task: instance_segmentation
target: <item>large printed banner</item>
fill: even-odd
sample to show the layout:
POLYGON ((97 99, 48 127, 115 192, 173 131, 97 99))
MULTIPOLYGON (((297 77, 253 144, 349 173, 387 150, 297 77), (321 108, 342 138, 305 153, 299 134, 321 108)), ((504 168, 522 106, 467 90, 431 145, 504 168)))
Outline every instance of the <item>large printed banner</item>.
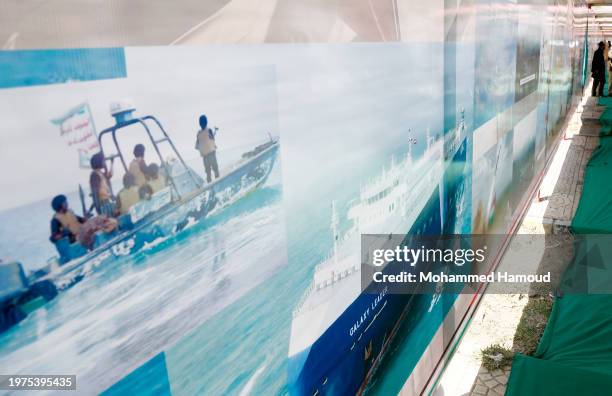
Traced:
POLYGON ((64 138, 68 146, 75 148, 79 154, 79 166, 82 168, 90 168, 89 162, 92 155, 101 150, 98 141, 93 118, 88 103, 84 102, 75 107, 62 116, 58 118, 51 120, 52 123, 59 126, 61 138, 64 138))
MULTIPOLYGON (((577 45, 589 45, 572 24, 573 5, 551 0, 405 1, 344 0, 304 2, 297 0, 218 0, 178 6, 164 2, 120 9, 122 18, 95 18, 95 24, 84 23, 91 16, 115 15, 117 11, 97 1, 66 14, 56 1, 19 18, 19 26, 8 20, 24 13, 11 5, 0 17, 0 33, 17 51, 0 51, 0 169, 16 169, 0 176, 0 190, 15 191, 0 198, 0 256, 17 260, 33 280, 43 276, 60 286, 56 302, 40 306, 15 326, 0 332, 0 367, 11 367, 13 374, 61 372, 77 376, 81 394, 344 394, 386 395, 427 393, 445 352, 463 328, 472 299, 456 290, 438 289, 439 279, 427 280, 433 289, 424 294, 398 294, 384 287, 376 293, 362 292, 362 235, 390 236, 503 235, 512 228, 545 161, 573 93, 579 96, 577 45), (217 161, 221 171, 214 182, 176 198, 167 189, 132 205, 114 233, 101 233, 90 255, 77 241, 62 265, 50 265, 59 251, 49 240, 49 221, 56 218, 49 204, 57 193, 66 195, 73 209, 78 202, 77 182, 87 186, 89 173, 72 165, 75 148, 85 169, 93 152, 123 153, 129 162, 136 144, 144 144, 148 179, 163 175, 171 186, 193 185, 217 161), (151 132, 138 124, 128 125, 112 145, 97 141, 94 119, 101 130, 117 123, 108 111, 109 103, 125 96, 133 100, 137 117, 151 116, 151 132), (215 155, 203 158, 193 145, 204 114, 211 125, 219 125, 215 155), (33 50, 24 49, 121 44, 127 48, 76 48, 33 50), (187 165, 176 168, 162 158, 180 158, 187 165), (56 6, 57 22, 40 24, 56 6), (54 158, 33 165, 31 158, 54 158)), ((119 164, 110 182, 117 192, 127 166, 119 164)), ((460 244, 447 261, 463 260, 460 244)), ((482 275, 461 266, 456 275, 482 275)), ((446 276, 453 268, 443 262, 438 263, 446 276)), ((373 254, 391 250, 373 245, 373 254)))

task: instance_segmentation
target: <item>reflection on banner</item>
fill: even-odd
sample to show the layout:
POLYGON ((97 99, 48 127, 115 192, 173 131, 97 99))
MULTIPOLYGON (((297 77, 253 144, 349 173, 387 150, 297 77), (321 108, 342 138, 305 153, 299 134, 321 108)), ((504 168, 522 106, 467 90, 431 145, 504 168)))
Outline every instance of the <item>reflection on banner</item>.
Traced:
POLYGON ((61 117, 51 120, 52 123, 60 126, 60 134, 66 141, 69 146, 76 148, 79 154, 79 166, 82 168, 90 168, 89 163, 91 156, 100 150, 93 118, 88 103, 84 102, 73 108, 61 117))

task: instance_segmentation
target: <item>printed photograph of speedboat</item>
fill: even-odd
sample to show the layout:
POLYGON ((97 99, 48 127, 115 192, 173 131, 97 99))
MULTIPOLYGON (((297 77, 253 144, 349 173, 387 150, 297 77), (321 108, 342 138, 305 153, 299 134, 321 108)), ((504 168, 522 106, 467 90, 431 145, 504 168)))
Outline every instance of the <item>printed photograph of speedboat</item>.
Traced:
MULTIPOLYGON (((22 153, 46 150, 50 163, 32 163, 18 173, 18 180, 2 180, 20 193, 4 197, 0 204, 1 244, 0 334, 1 364, 19 371, 77 370, 82 392, 99 392, 113 384, 133 368, 228 306, 286 264, 285 225, 282 197, 278 117, 275 99, 276 82, 273 67, 257 67, 202 74, 199 68, 174 78, 171 58, 153 65, 147 59, 160 49, 125 49, 118 53, 125 70, 110 71, 106 79, 96 78, 96 70, 79 72, 71 61, 71 51, 58 50, 46 59, 69 58, 56 62, 56 78, 0 90, 4 120, 18 130, 0 137, 3 147, 11 146, 14 154, 3 157, 3 167, 27 162, 22 153), (40 106, 36 115, 24 121, 25 103, 36 99, 40 106), (255 88, 253 93, 227 100, 221 95, 230 95, 245 85, 255 88), (152 74, 159 77, 157 86, 146 85, 152 74), (172 99, 171 90, 180 90, 180 96, 172 99), (17 112, 7 112, 13 102, 17 112), (212 149, 204 152, 203 141, 212 149)), ((106 50, 81 52, 82 64, 110 54, 106 50)), ((198 51, 188 54, 194 65, 201 63, 198 51)))

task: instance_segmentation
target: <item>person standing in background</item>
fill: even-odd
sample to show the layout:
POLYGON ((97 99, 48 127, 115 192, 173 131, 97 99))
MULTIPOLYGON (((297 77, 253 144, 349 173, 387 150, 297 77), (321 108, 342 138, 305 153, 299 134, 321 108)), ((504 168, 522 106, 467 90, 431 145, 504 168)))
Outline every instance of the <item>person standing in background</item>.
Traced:
POLYGON ((211 175, 211 171, 214 172, 215 178, 219 178, 219 172, 216 154, 215 132, 206 126, 208 124, 206 115, 201 115, 199 119, 200 130, 198 130, 195 148, 199 151, 203 159, 207 180, 209 184, 212 180, 211 175))
POLYGON ((143 144, 136 144, 133 150, 134 158, 131 162, 129 166, 129 172, 134 176, 135 182, 137 186, 142 186, 146 183, 146 179, 145 175, 147 167, 147 165, 144 159, 145 152, 145 148, 143 144))
POLYGON ((605 51, 606 57, 606 67, 608 86, 608 91, 607 96, 611 96, 612 94, 612 84, 610 84, 610 76, 612 72, 612 44, 610 40, 609 41, 608 39, 607 44, 605 51))
POLYGON ((603 91, 605 82, 606 64, 604 54, 605 43, 602 40, 598 45, 598 49, 594 53, 592 61, 592 68, 591 68, 593 80, 592 92, 592 96, 603 96, 603 91))

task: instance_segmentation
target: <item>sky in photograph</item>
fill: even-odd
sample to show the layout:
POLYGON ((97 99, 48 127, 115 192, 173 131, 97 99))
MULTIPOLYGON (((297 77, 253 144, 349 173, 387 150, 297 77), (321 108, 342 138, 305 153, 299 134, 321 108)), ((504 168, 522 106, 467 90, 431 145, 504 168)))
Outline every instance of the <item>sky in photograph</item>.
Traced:
MULTIPOLYGON (((204 51, 190 50, 189 62, 178 62, 171 56, 169 46, 140 50, 126 50, 127 78, 38 86, 0 90, 0 115, 3 124, 0 136, 0 168, 5 170, 0 180, 0 190, 13 192, 0 196, 0 210, 22 205, 61 193, 75 191, 79 183, 87 186, 89 170, 79 169, 77 151, 67 145, 60 135, 59 127, 50 122, 82 102, 89 102, 98 132, 115 123, 109 112, 111 102, 129 97, 135 105, 137 115, 154 115, 159 119, 186 160, 197 158, 199 154, 194 148, 199 115, 206 112, 211 125, 220 127, 218 143, 220 150, 244 147, 249 148, 267 138, 268 134, 278 136, 276 79, 274 66, 262 65, 211 70, 206 68, 207 57, 204 51)), ((133 144, 147 141, 144 130, 132 127, 118 138, 127 161, 131 160, 133 144)), ((149 145, 148 160, 160 163, 149 145)), ((112 151, 106 145, 104 151, 112 151)), ((171 153, 166 149, 164 156, 171 153)), ((116 172, 120 168, 116 162, 116 172)))

